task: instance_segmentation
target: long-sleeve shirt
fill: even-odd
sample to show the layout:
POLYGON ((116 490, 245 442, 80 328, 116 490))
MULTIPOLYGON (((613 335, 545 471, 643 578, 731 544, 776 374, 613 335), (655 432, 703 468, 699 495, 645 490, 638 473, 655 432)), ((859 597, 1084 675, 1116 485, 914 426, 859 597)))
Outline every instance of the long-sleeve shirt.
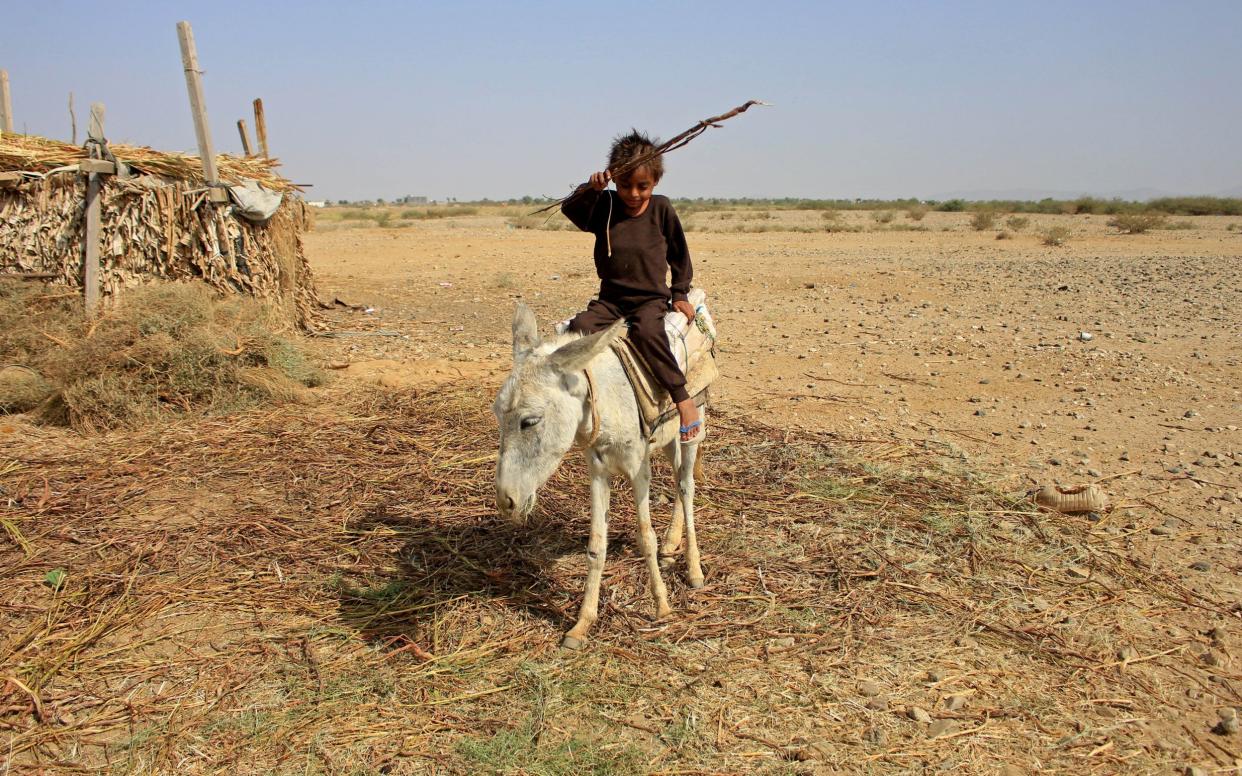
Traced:
POLYGON ((563 204, 562 211, 577 228, 595 234, 594 261, 601 284, 600 297, 627 306, 636 305, 655 298, 686 300, 694 273, 682 225, 668 198, 661 195, 653 195, 644 212, 636 217, 628 215, 622 202, 611 190, 601 192, 586 188, 563 204))

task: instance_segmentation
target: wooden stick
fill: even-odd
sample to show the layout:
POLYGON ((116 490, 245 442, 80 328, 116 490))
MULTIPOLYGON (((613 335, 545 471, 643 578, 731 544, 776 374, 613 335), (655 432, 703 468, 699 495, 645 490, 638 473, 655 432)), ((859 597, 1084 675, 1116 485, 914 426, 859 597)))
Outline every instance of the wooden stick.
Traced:
MULTIPOLYGON (((88 316, 96 315, 100 294, 99 276, 100 272, 101 190, 100 173, 91 172, 88 176, 86 203, 86 222, 83 284, 84 288, 85 308, 88 316)), ((105 109, 103 103, 94 103, 91 107, 88 135, 90 139, 101 143, 105 142, 103 129, 105 109)))
POLYGON ((244 119, 238 119, 237 124, 238 130, 243 148, 244 155, 248 157, 253 155, 252 145, 248 135, 246 123, 244 119))
POLYGON ((264 158, 270 158, 264 110, 261 98, 256 98, 253 102, 254 115, 256 128, 256 133, 261 153, 264 158))
POLYGON ((77 131, 76 118, 74 107, 74 95, 72 91, 69 93, 68 104, 68 109, 71 121, 71 144, 76 146, 76 135, 77 131))
MULTIPOLYGON (((748 100, 747 102, 723 114, 700 121, 696 125, 656 147, 651 151, 616 169, 607 171, 613 180, 667 153, 682 147, 709 128, 718 128, 720 123, 748 110, 752 106, 769 104, 758 100, 748 100)), ((589 184, 582 184, 569 195, 541 209, 535 211, 530 215, 536 215, 553 209, 589 189, 589 184)))
POLYGON ((212 202, 227 202, 227 194, 217 187, 219 180, 208 122, 199 66, 193 34, 189 22, 181 21, 177 25, 179 39, 186 82, 205 179, 210 188, 209 195, 212 202))
POLYGON ((14 133, 13 126, 13 117, 9 83, 9 78, 7 70, 0 69, 0 135, 6 132, 10 134, 14 133))

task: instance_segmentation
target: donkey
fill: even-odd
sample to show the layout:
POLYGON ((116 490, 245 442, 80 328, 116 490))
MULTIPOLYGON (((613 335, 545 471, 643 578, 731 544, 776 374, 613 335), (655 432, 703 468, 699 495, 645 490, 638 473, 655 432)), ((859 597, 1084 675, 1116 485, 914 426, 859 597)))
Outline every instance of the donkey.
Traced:
POLYGON ((636 501, 639 545, 646 561, 658 620, 671 615, 650 515, 650 453, 662 447, 678 478, 679 497, 660 552, 665 564, 670 566, 685 534, 688 584, 699 589, 704 582, 694 524, 694 472, 698 443, 706 436, 706 422, 694 440, 681 444, 676 418, 657 429, 649 441, 642 435, 636 398, 619 360, 609 346, 623 332, 623 319, 602 332, 586 336, 568 334, 541 342, 534 313, 519 301, 513 323, 513 369, 492 406, 501 430, 496 477, 496 500, 501 517, 521 525, 534 508, 537 489, 546 483, 574 442, 584 448, 591 481, 591 527, 588 545, 588 576, 578 620, 562 639, 563 648, 580 649, 598 616, 598 601, 606 554, 611 474, 622 474, 632 483, 636 501))

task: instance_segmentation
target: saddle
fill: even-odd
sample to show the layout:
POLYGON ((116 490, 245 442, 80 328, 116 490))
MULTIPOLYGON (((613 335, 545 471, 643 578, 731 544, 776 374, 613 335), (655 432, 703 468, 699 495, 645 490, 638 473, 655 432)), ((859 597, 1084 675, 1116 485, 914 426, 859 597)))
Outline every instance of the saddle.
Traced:
MULTIPOLYGON (((652 378, 650 368, 626 336, 615 340, 610 346, 618 358, 633 389, 640 412, 640 423, 644 437, 650 439, 658 427, 680 416, 667 391, 652 378)), ((700 353, 698 358, 693 360, 686 374, 686 390, 699 408, 709 406, 709 387, 719 375, 713 348, 700 353)))
MULTIPOLYGON (((695 288, 687 295, 696 312, 694 323, 690 324, 680 312, 674 311, 666 315, 665 326, 672 351, 687 380, 686 391, 700 408, 710 405, 709 387, 719 375, 715 359, 716 333, 712 317, 706 306, 706 297, 702 289, 695 288)), ((649 366, 633 346, 627 335, 613 342, 611 347, 621 363, 634 392, 640 412, 640 422, 644 437, 650 439, 656 429, 678 416, 676 408, 666 390, 653 379, 649 366)))

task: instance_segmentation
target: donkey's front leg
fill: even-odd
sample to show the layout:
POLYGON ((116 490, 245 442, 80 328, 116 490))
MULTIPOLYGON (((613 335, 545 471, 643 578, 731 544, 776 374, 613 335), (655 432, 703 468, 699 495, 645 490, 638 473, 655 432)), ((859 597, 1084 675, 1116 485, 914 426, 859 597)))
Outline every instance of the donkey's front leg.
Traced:
POLYGON ((646 561, 649 573, 653 596, 655 601, 657 618, 664 618, 673 612, 668 602, 666 588, 662 579, 657 551, 658 547, 650 516, 650 463, 645 457, 632 479, 636 501, 639 535, 639 545, 646 561))
POLYGON ((593 452, 587 451, 588 465, 591 477, 591 530, 588 546, 588 570, 586 586, 578 620, 574 627, 563 638, 562 647, 570 649, 581 648, 587 633, 598 617, 598 602, 603 570, 605 565, 607 544, 607 524, 610 495, 608 472, 596 458, 593 452))

